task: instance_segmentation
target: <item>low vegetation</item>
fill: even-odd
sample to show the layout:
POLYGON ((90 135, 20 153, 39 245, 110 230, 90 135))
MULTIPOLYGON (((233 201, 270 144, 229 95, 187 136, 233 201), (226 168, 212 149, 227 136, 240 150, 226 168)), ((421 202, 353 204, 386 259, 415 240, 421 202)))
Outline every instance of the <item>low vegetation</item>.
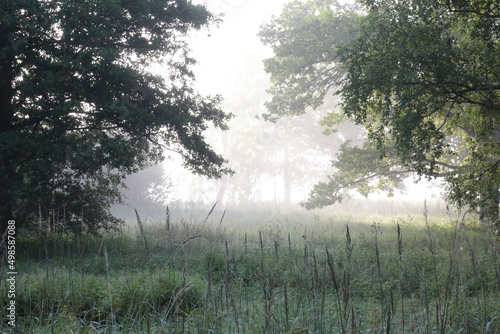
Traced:
MULTIPOLYGON (((459 216, 428 217, 426 213, 419 217, 388 218, 379 216, 350 217, 332 214, 316 215, 308 213, 256 215, 231 221, 231 214, 214 212, 205 219, 150 221, 141 219, 139 211, 136 222, 130 222, 119 231, 95 235, 53 234, 43 237, 34 232, 18 231, 17 331, 34 333, 375 333, 500 333, 500 248, 495 231, 471 219, 459 216)), ((2 306, 7 301, 6 280, 2 278, 2 306)), ((9 327, 3 322, 0 332, 8 332, 9 327)), ((2 318, 6 319, 4 308, 2 318)))

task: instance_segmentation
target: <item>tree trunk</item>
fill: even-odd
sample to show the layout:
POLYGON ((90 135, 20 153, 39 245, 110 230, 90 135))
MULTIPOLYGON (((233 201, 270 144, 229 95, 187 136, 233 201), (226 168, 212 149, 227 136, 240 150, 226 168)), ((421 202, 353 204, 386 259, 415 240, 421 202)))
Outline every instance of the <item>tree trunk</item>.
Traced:
POLYGON ((284 149, 284 171, 283 175, 284 187, 284 203, 285 207, 291 206, 290 205, 291 199, 291 168, 289 158, 289 150, 287 145, 285 142, 284 149))
POLYGON ((228 182, 229 182, 227 177, 223 177, 220 182, 219 190, 218 191, 216 201, 218 203, 223 203, 224 196, 227 188, 228 182))
POLYGON ((350 189, 347 187, 346 187, 342 189, 343 195, 341 204, 346 208, 350 208, 351 207, 350 194, 350 189))

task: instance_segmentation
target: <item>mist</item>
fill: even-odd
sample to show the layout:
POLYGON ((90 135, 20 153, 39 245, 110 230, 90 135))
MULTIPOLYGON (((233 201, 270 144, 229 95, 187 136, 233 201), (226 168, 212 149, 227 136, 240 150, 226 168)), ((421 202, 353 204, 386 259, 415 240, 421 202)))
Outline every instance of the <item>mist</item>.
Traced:
MULTIPOLYGON (((264 71, 263 60, 272 56, 271 50, 262 44, 257 35, 262 24, 269 21, 273 15, 279 15, 283 6, 289 0, 259 1, 239 0, 208 1, 208 6, 213 12, 222 14, 222 22, 208 31, 201 31, 189 37, 188 42, 197 63, 194 69, 196 80, 195 89, 203 95, 221 95, 223 99, 222 109, 235 117, 228 124, 230 129, 225 132, 210 130, 205 133, 210 145, 228 161, 228 165, 236 174, 216 180, 194 175, 182 167, 182 158, 175 153, 166 151, 164 163, 128 177, 126 182, 129 189, 124 191, 125 206, 115 207, 115 211, 131 213, 132 208, 162 215, 166 206, 181 208, 192 207, 209 208, 217 202, 217 208, 251 208, 256 206, 274 212, 279 210, 300 209, 298 203, 307 199, 309 192, 318 181, 324 181, 332 172, 331 162, 342 143, 348 141, 362 143, 364 133, 362 128, 348 123, 341 126, 338 133, 327 135, 323 134, 324 128, 319 123, 328 111, 338 107, 338 97, 329 96, 323 106, 315 111, 309 111, 302 116, 285 117, 275 123, 265 121, 262 116, 266 111, 265 104, 270 98, 266 91, 270 84, 268 75, 264 71)), ((335 205, 334 210, 377 212, 391 214, 400 213, 415 205, 414 211, 420 213, 424 203, 435 203, 438 208, 446 208, 439 183, 410 177, 395 192, 394 197, 389 198, 384 194, 374 194, 366 198, 354 192, 347 192, 348 198, 340 205, 335 205)))

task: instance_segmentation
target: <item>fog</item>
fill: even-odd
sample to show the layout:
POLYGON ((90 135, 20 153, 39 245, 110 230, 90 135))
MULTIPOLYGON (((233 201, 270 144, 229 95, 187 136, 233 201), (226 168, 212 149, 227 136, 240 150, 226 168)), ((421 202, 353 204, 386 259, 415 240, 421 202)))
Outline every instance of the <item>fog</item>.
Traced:
MULTIPOLYGON (((224 99, 223 110, 235 116, 229 123, 230 130, 223 132, 211 130, 206 133, 208 141, 227 161, 236 174, 217 180, 210 180, 192 174, 182 168, 181 158, 172 152, 165 152, 165 163, 132 176, 126 181, 130 189, 124 192, 128 207, 138 207, 148 210, 152 207, 178 206, 184 204, 210 206, 217 202, 219 207, 253 206, 257 203, 272 211, 296 207, 297 203, 307 198, 307 194, 315 183, 326 178, 331 173, 330 162, 341 143, 348 139, 358 140, 360 129, 348 124, 337 134, 328 136, 322 134, 323 129, 318 123, 328 110, 337 107, 337 98, 331 97, 320 110, 297 117, 285 118, 274 124, 263 120, 261 115, 266 112, 264 104, 269 98, 265 91, 269 84, 269 79, 263 68, 263 59, 271 57, 273 53, 261 43, 257 35, 259 26, 281 12, 281 8, 289 0, 208 0, 208 7, 214 12, 224 14, 222 22, 216 27, 199 32, 189 38, 189 44, 197 64, 194 69, 197 83, 195 88, 203 95, 221 95, 224 99)), ((393 199, 386 200, 386 194, 373 194, 368 199, 372 201, 382 201, 391 205, 396 202, 411 202, 423 207, 424 201, 440 201, 441 195, 439 184, 425 181, 415 184, 411 177, 393 199)), ((366 206, 364 198, 354 193, 350 193, 351 199, 343 203, 346 210, 366 206)))

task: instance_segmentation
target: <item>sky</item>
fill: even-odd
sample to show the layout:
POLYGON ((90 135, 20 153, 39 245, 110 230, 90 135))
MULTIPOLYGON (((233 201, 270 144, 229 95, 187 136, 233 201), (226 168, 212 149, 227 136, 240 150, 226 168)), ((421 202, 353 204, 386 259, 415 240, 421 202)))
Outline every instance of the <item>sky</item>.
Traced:
MULTIPOLYGON (((268 22, 273 15, 279 15, 284 5, 292 0, 207 0, 207 4, 209 9, 216 13, 223 13, 223 19, 218 28, 212 28, 209 37, 206 31, 198 34, 191 42, 191 48, 195 57, 199 63, 196 69, 198 88, 202 93, 221 94, 233 80, 238 80, 232 75, 236 72, 232 66, 242 66, 238 59, 248 59, 251 54, 254 61, 258 61, 261 65, 263 59, 272 55, 269 48, 262 45, 257 35, 262 24, 268 22)), ((353 0, 340 0, 340 4, 352 3, 353 0)), ((203 4, 205 1, 199 0, 203 4)))
POLYGON ((237 66, 242 66, 242 60, 249 60, 261 63, 264 58, 271 55, 269 50, 261 44, 257 35, 260 27, 264 22, 269 21, 272 15, 279 15, 282 7, 288 0, 213 0, 208 2, 209 9, 216 13, 223 13, 223 19, 218 28, 212 26, 209 37, 207 31, 199 32, 190 45, 194 56, 198 63, 195 69, 198 90, 202 93, 228 95, 224 92, 237 80, 237 66))

